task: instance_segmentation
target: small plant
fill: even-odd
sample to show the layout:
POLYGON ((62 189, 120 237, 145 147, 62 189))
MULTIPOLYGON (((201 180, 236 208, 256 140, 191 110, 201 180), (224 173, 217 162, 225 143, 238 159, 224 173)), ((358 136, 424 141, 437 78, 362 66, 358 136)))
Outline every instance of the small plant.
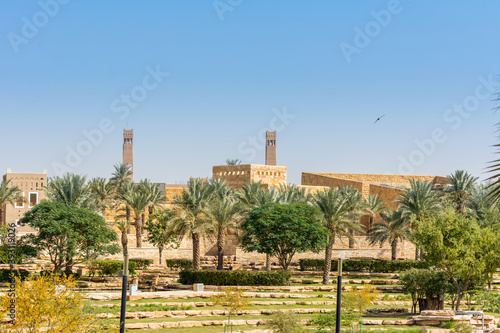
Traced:
POLYGON ((324 295, 323 294, 319 294, 318 293, 317 298, 323 298, 324 295))
POLYGON ((453 329, 455 326, 455 322, 449 321, 442 323, 440 327, 444 329, 453 329))
POLYGON ((370 306, 373 301, 377 299, 380 294, 373 286, 365 283, 361 290, 356 290, 345 293, 342 298, 342 306, 348 313, 352 313, 355 309, 362 313, 370 306))
POLYGON ((234 287, 229 287, 222 293, 217 294, 212 297, 212 302, 216 305, 220 305, 227 308, 228 314, 228 326, 231 325, 230 318, 231 320, 231 315, 236 314, 242 309, 248 305, 248 301, 246 297, 243 297, 243 292, 241 289, 234 287))
MULTIPOLYGON (((320 332, 327 331, 331 332, 335 332, 336 328, 336 312, 331 312, 329 313, 321 314, 317 317, 309 322, 309 324, 317 327, 320 332)), ((353 324, 361 322, 361 315, 357 313, 356 314, 352 313, 351 314, 345 313, 341 313, 341 327, 349 327, 353 324)))
POLYGON ((462 322, 455 324, 451 332, 454 333, 472 333, 473 331, 473 327, 472 327, 466 323, 462 322))
POLYGON ((272 317, 266 326, 275 332, 284 333, 299 333, 303 331, 299 325, 300 319, 297 314, 291 313, 285 313, 281 311, 277 311, 272 317))

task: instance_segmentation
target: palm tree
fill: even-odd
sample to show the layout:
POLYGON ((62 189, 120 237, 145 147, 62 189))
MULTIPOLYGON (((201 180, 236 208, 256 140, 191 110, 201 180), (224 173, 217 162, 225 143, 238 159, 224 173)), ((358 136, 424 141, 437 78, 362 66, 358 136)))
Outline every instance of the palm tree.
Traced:
POLYGON ((257 196, 262 186, 262 182, 258 182, 250 181, 252 182, 245 181, 245 182, 241 189, 236 194, 240 201, 247 210, 247 212, 251 211, 255 207, 257 203, 257 196))
POLYGON ((387 240, 391 246, 391 260, 397 260, 397 251, 398 243, 410 237, 411 231, 409 224, 405 223, 403 217, 402 219, 403 212, 401 208, 395 208, 393 211, 383 214, 384 219, 387 223, 375 223, 368 233, 368 238, 370 241, 370 245, 380 244, 381 248, 387 240))
POLYGON ((387 207, 384 202, 378 195, 372 195, 370 194, 367 199, 365 205, 365 211, 369 216, 369 221, 368 230, 369 230, 373 227, 374 217, 387 211, 387 207))
POLYGON ((353 219, 355 207, 353 207, 353 197, 354 191, 349 191, 345 188, 324 189, 326 190, 316 192, 313 196, 313 202, 320 210, 322 219, 326 226, 330 231, 328 242, 325 252, 325 263, 323 275, 323 284, 329 284, 331 267, 332 251, 336 236, 340 238, 345 235, 349 239, 353 238, 349 231, 350 230, 360 231, 359 219, 353 219))
POLYGON ((123 251, 123 255, 129 254, 128 253, 128 231, 130 227, 130 222, 126 220, 119 220, 117 225, 119 230, 121 231, 121 240, 123 251))
POLYGON ((136 233, 136 244, 137 248, 142 248, 142 235, 144 214, 146 210, 151 204, 150 200, 150 196, 146 193, 137 189, 136 191, 131 191, 124 194, 123 199, 125 204, 134 214, 136 233))
POLYGON ((238 159, 226 159, 226 165, 240 165, 242 161, 238 159))
POLYGON ((191 237, 193 245, 193 270, 200 270, 200 241, 203 236, 213 234, 213 228, 207 215, 206 211, 211 195, 212 189, 208 184, 204 183, 202 178, 191 178, 181 194, 174 198, 174 202, 178 207, 180 214, 175 220, 174 231, 181 237, 191 237))
MULTIPOLYGON (((437 194, 433 189, 433 184, 429 181, 423 181, 410 179, 410 188, 405 189, 404 192, 400 193, 395 202, 400 204, 402 212, 401 218, 411 226, 415 221, 420 222, 425 218, 434 215, 440 207, 440 205, 437 194)), ((418 260, 420 251, 416 247, 415 259, 418 260)))
POLYGON ((236 226, 236 222, 239 218, 242 211, 242 206, 238 201, 234 193, 224 182, 216 181, 209 185, 214 188, 213 192, 213 196, 208 205, 207 210, 207 215, 212 222, 214 227, 214 231, 217 235, 217 245, 218 261, 217 270, 223 270, 224 248, 225 246, 227 233, 229 228, 236 226))
MULTIPOLYGON (((115 206, 114 208, 116 212, 117 211, 124 209, 124 214, 118 214, 116 218, 125 218, 130 227, 131 208, 124 199, 124 196, 128 193, 134 190, 134 185, 132 182, 132 172, 130 166, 126 164, 122 163, 118 163, 114 165, 114 171, 110 180, 111 185, 114 189, 115 198, 114 202, 115 206)), ((130 232, 130 228, 128 228, 126 232, 130 232)))
MULTIPOLYGON (((358 228, 357 233, 363 233, 363 228, 362 230, 360 223, 359 225, 359 220, 365 207, 365 201, 361 193, 352 187, 344 188, 345 194, 350 200, 351 211, 349 215, 352 220, 358 222, 357 226, 358 228)), ((355 241, 354 234, 354 230, 350 228, 349 233, 352 237, 348 239, 349 244, 349 248, 354 248, 355 241)))
POLYGON ((165 192, 161 191, 158 185, 149 181, 146 179, 141 181, 139 184, 139 190, 144 192, 150 197, 149 199, 151 204, 148 208, 148 213, 153 214, 156 208, 160 207, 165 204, 166 200, 165 192))
POLYGON ((450 187, 446 188, 446 192, 451 193, 452 199, 456 206, 456 212, 460 214, 464 214, 465 212, 466 202, 475 183, 478 178, 471 175, 467 172, 462 170, 456 170, 455 173, 448 176, 447 177, 451 185, 450 187))
POLYGON ((73 205, 82 208, 86 208, 93 211, 97 210, 96 203, 96 195, 91 191, 89 186, 86 182, 86 176, 68 173, 61 177, 50 178, 46 188, 46 194, 49 200, 61 202, 68 206, 73 205))
POLYGON ((111 204, 115 196, 115 188, 111 182, 108 182, 105 178, 97 177, 92 179, 89 183, 89 187, 91 192, 95 195, 96 200, 95 204, 97 208, 101 210, 102 217, 106 217, 106 210, 111 204))
POLYGON ((20 188, 17 186, 9 186, 11 181, 11 180, 2 180, 0 184, 0 225, 4 225, 3 216, 7 204, 13 205, 16 203, 25 202, 25 199, 21 192, 20 188))
POLYGON ((278 189, 278 196, 279 194, 278 202, 282 204, 305 204, 309 203, 311 199, 311 195, 307 193, 305 188, 297 186, 298 185, 289 184, 287 185, 281 185, 278 189))
POLYGON ((132 183, 132 174, 133 174, 130 166, 126 164, 122 163, 118 163, 114 165, 115 169, 110 180, 110 182, 114 185, 118 192, 118 190, 123 188, 125 184, 132 183))

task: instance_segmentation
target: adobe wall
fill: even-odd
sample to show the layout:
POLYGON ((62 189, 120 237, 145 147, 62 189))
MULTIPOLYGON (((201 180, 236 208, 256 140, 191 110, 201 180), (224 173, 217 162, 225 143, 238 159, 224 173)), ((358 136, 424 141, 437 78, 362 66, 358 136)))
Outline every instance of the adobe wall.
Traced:
POLYGON ((245 182, 253 181, 256 182, 261 182, 265 187, 276 186, 287 183, 287 168, 282 166, 246 164, 247 165, 231 165, 213 166, 213 179, 224 179, 232 188, 237 189, 241 188, 245 182))
POLYGON ((330 177, 325 174, 303 172, 302 177, 301 184, 304 186, 319 186, 328 187, 332 188, 345 186, 349 187, 351 186, 357 190, 363 193, 363 183, 358 181, 349 180, 337 178, 330 177))
POLYGON ((399 186, 408 187, 411 179, 415 179, 425 181, 429 181, 435 184, 440 183, 447 184, 448 182, 447 178, 438 176, 426 175, 400 175, 378 174, 365 174, 343 173, 317 173, 320 175, 354 181, 362 182, 366 182, 378 184, 385 184, 393 186, 399 186))

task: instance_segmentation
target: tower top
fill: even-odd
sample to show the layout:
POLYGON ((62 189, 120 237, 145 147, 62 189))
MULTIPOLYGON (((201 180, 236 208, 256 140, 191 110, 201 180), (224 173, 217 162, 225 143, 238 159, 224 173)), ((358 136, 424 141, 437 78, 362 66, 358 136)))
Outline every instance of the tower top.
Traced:
POLYGON ((275 166, 276 164, 276 155, 277 151, 276 142, 276 131, 266 131, 266 137, 265 164, 267 165, 271 165, 275 166))

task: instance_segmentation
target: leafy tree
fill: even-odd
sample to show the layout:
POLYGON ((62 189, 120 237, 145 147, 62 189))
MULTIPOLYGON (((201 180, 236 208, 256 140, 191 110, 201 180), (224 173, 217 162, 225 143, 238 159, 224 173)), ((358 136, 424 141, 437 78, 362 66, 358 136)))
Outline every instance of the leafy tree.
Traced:
MULTIPOLYGON (((406 221, 413 229, 414 222, 419 222, 428 217, 435 216, 441 206, 437 194, 433 189, 433 184, 429 181, 423 181, 412 179, 410 179, 410 188, 405 189, 404 192, 399 195, 395 202, 401 204, 402 214, 402 219, 406 221)), ((415 260, 419 260, 419 248, 416 246, 415 260)))
POLYGON ((174 234, 172 225, 172 221, 175 220, 176 216, 171 210, 167 209, 159 209, 153 214, 149 215, 149 219, 146 223, 145 229, 147 232, 147 241, 157 247, 159 251, 159 265, 162 261, 162 252, 165 247, 169 246, 177 248, 179 244, 174 234))
POLYGON ((63 266, 70 270, 74 263, 94 259, 101 255, 112 254, 119 252, 119 247, 114 243, 117 239, 116 233, 108 227, 103 218, 97 214, 84 208, 73 206, 67 206, 60 202, 45 201, 37 205, 25 214, 20 223, 27 224, 36 229, 38 233, 25 236, 31 245, 36 248, 38 252, 46 253, 54 265, 54 273, 57 273, 63 266))
POLYGON ((286 205, 275 203, 270 203, 261 208, 257 208, 246 218, 241 227, 243 231, 242 240, 242 246, 247 252, 255 251, 261 253, 267 253, 276 256, 282 268, 287 270, 290 263, 296 252, 318 251, 326 245, 327 230, 320 221, 317 209, 309 205, 302 204, 292 205, 286 205))
POLYGON ((84 208, 94 211, 97 211, 96 203, 96 195, 93 194, 88 184, 86 184, 86 176, 68 173, 61 177, 50 178, 46 188, 46 194, 48 199, 52 201, 60 202, 68 206, 72 205, 77 207, 84 208))
POLYGON ((411 230, 409 226, 402 218, 402 210, 398 208, 384 215, 383 214, 385 222, 376 224, 368 231, 368 238, 370 242, 370 245, 374 245, 378 243, 382 247, 385 242, 389 242, 391 246, 391 259, 396 261, 397 255, 398 243, 410 238, 411 230))
POLYGON ((417 223, 414 238, 416 242, 423 250, 423 258, 433 265, 447 272, 451 278, 456 287, 458 296, 456 308, 458 310, 462 298, 467 291, 471 283, 482 280, 489 269, 493 269, 494 263, 488 270, 487 265, 487 257, 491 252, 483 250, 490 248, 494 248, 498 243, 496 238, 492 239, 488 233, 478 225, 477 221, 450 212, 446 212, 436 217, 425 219, 417 223))
POLYGON ((0 184, 0 224, 4 224, 3 218, 3 214, 5 209, 8 204, 13 205, 17 202, 25 202, 24 196, 20 194, 21 190, 16 186, 9 186, 11 181, 2 180, 0 184))
POLYGON ((208 184, 204 183, 202 178, 191 178, 181 194, 174 198, 174 203, 178 206, 180 213, 173 223, 175 223, 174 232, 181 237, 191 237, 193 246, 193 270, 200 270, 200 241, 202 237, 213 234, 214 230, 210 220, 207 216, 207 206, 211 197, 212 188, 208 184))
POLYGON ((416 313, 416 310, 418 299, 426 298, 431 306, 430 309, 439 309, 439 302, 435 303, 434 299, 441 299, 445 292, 449 292, 450 282, 449 275, 444 271, 432 269, 412 269, 401 273, 400 278, 399 278, 402 284, 404 294, 410 294, 412 299, 412 313, 416 313))
POLYGON ((231 316, 238 314, 240 310, 241 310, 249 305, 247 298, 243 296, 243 291, 236 287, 229 287, 225 288, 223 292, 213 295, 211 299, 214 305, 220 305, 226 308, 228 313, 228 326, 231 325, 231 316))
POLYGON ((329 231, 328 242, 325 251, 325 264, 323 272, 323 284, 329 284, 331 267, 332 251, 336 236, 340 239, 343 235, 349 239, 353 239, 353 235, 350 233, 350 229, 361 232, 359 221, 357 200, 358 196, 355 191, 344 188, 325 189, 325 190, 316 192, 313 197, 314 204, 319 208, 321 219, 329 231))
POLYGON ((242 212, 242 206, 235 195, 233 190, 228 187, 225 182, 216 180, 210 183, 213 188, 213 196, 207 207, 207 216, 212 221, 215 232, 217 236, 217 249, 218 261, 217 270, 223 270, 224 249, 226 242, 226 237, 230 227, 235 227, 237 221, 240 217, 242 212))
POLYGON ((450 183, 450 187, 446 188, 446 192, 450 194, 455 205, 457 213, 461 214, 465 214, 466 203, 469 196, 474 186, 475 182, 478 178, 471 175, 467 172, 462 170, 457 170, 452 174, 447 177, 450 183))
POLYGON ((51 333, 68 332, 82 333, 87 332, 118 332, 117 328, 103 325, 103 321, 98 319, 85 304, 85 296, 76 291, 76 283, 72 278, 64 276, 57 276, 43 275, 37 278, 31 277, 22 282, 18 276, 15 280, 16 290, 14 298, 7 293, 0 296, 0 315, 5 316, 9 311, 14 300, 16 315, 15 320, 0 324, 0 332, 47 332, 51 333))
POLYGON ((361 314, 381 295, 372 285, 368 284, 364 284, 361 290, 356 289, 348 292, 343 295, 342 304, 342 308, 346 310, 349 313, 353 313, 355 309, 361 314))

